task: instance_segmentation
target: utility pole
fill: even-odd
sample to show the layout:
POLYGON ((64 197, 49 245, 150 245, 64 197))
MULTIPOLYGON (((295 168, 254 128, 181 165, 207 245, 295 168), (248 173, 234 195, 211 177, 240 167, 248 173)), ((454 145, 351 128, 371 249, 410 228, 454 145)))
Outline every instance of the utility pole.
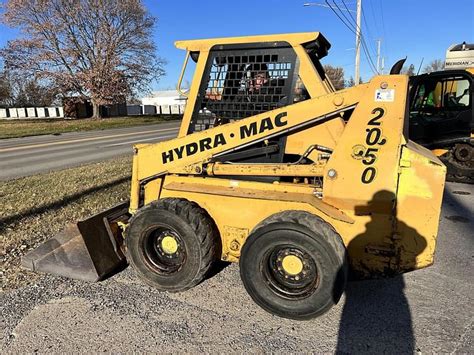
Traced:
POLYGON ((361 20, 362 0, 357 0, 356 22, 356 41, 355 68, 355 76, 354 80, 357 86, 359 84, 360 76, 360 55, 361 33, 361 20))
POLYGON ((377 73, 380 74, 381 74, 380 59, 380 53, 381 43, 381 39, 378 39, 376 40, 377 44, 377 73))
MULTIPOLYGON (((360 56, 361 34, 361 22, 362 0, 357 0, 356 23, 356 31, 355 64, 355 69, 354 82, 359 85, 360 73, 360 56)), ((329 3, 325 4, 314 3, 305 3, 302 5, 306 7, 309 6, 316 6, 330 8, 334 11, 336 10, 329 3)), ((349 9, 342 9, 341 11, 355 12, 353 10, 349 9)))

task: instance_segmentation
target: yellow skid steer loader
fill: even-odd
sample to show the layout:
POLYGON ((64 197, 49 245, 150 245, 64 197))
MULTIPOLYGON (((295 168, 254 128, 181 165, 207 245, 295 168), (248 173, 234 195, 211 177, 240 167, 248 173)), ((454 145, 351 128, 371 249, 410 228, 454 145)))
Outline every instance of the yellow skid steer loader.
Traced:
POLYGON ((349 270, 358 277, 385 277, 429 266, 433 262, 446 169, 439 159, 428 150, 410 141, 408 136, 408 77, 404 75, 375 76, 370 82, 336 92, 319 61, 327 54, 330 44, 319 32, 290 34, 180 41, 175 45, 187 52, 180 83, 190 57, 196 63, 193 80, 178 137, 165 142, 135 145, 133 162, 130 201, 72 226, 25 257, 24 264, 33 269, 91 281, 101 280, 128 261, 144 281, 160 290, 175 292, 189 289, 203 280, 217 259, 239 263, 243 285, 256 303, 273 314, 294 319, 309 319, 322 314, 338 301, 344 289, 349 270))

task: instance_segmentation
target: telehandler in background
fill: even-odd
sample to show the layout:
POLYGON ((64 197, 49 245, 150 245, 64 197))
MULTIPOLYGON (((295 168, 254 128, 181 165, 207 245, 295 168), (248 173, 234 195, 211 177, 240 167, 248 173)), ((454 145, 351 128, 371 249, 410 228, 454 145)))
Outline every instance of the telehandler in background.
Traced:
MULTIPOLYGON (((447 180, 466 183, 474 183, 474 113, 473 109, 474 81, 474 67, 472 68, 448 70, 419 75, 410 78, 410 138, 434 152, 447 167, 447 180)), ((470 52, 474 53, 474 46, 470 52)))
POLYGON ((336 92, 319 61, 327 54, 330 44, 319 32, 180 41, 175 46, 187 51, 179 83, 183 77, 189 58, 197 63, 178 137, 165 142, 134 145, 130 201, 71 226, 24 257, 23 263, 32 269, 92 281, 103 279, 128 261, 144 281, 160 290, 174 292, 187 290, 201 282, 218 259, 239 263, 243 285, 256 303, 273 314, 294 319, 308 319, 320 315, 337 303, 344 290, 350 267, 354 275, 364 278, 385 277, 430 266, 433 262, 446 169, 440 160, 428 150, 408 139, 408 77, 404 75, 375 76, 370 82, 336 92))

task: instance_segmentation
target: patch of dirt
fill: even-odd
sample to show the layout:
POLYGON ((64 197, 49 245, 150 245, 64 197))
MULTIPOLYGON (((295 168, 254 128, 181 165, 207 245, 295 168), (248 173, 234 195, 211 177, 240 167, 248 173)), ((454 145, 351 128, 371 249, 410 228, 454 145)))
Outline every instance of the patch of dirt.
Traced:
POLYGON ((2 196, 2 207, 0 211, 0 274, 2 291, 25 285, 34 281, 39 276, 20 267, 20 261, 22 256, 63 229, 68 222, 74 222, 111 207, 129 199, 131 167, 131 157, 120 157, 112 160, 34 176, 2 182, 0 186, 0 196, 2 196))

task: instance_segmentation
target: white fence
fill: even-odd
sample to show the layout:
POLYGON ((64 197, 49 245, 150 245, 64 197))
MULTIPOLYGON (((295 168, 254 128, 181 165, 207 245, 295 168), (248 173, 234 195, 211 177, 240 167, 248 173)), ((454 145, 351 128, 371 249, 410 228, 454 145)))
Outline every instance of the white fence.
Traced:
MULTIPOLYGON (((5 119, 9 120, 16 119, 26 119, 65 118, 63 107, 28 107, 26 108, 0 108, 0 119, 5 119)), ((151 115, 182 115, 184 112, 185 105, 127 105, 126 116, 151 115)), ((118 113, 115 113, 110 116, 119 115, 118 113)))
POLYGON ((181 115, 184 113, 185 105, 179 105, 127 105, 127 115, 161 115, 159 114, 166 115, 181 115))
POLYGON ((0 119, 33 119, 56 118, 64 118, 64 114, 63 107, 42 107, 38 108, 32 107, 26 108, 0 108, 0 119))

